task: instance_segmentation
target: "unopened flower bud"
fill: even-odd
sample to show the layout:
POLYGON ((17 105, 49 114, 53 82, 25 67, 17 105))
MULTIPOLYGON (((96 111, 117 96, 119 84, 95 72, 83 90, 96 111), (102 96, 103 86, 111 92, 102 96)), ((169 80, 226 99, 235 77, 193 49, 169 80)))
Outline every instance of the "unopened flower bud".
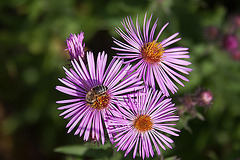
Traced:
POLYGON ((76 59, 78 59, 78 55, 79 56, 82 58, 84 58, 85 53, 84 52, 85 42, 83 45, 84 33, 85 32, 81 32, 81 33, 77 35, 73 34, 70 34, 68 38, 66 39, 67 47, 69 48, 65 49, 69 51, 70 58, 71 60, 76 59))
POLYGON ((213 97, 212 93, 209 91, 202 91, 199 98, 200 98, 200 103, 199 101, 200 104, 199 105, 203 106, 207 106, 211 104, 213 97))

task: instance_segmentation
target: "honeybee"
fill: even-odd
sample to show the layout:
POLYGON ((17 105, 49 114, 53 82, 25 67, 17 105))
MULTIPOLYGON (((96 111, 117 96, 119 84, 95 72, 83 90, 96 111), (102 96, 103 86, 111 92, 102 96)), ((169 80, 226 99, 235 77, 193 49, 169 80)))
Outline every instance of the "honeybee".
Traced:
POLYGON ((97 101, 98 101, 97 98, 98 96, 102 96, 102 95, 106 94, 108 88, 107 87, 102 85, 99 85, 94 87, 91 89, 92 90, 88 92, 86 96, 86 99, 87 103, 92 104, 97 101))

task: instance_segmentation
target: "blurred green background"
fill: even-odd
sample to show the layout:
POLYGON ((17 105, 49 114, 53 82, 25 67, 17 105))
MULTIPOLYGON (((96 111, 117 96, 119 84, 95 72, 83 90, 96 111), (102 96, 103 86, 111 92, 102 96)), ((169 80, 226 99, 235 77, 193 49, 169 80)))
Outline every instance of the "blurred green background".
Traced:
POLYGON ((55 104, 55 100, 66 99, 67 96, 55 90, 55 86, 61 84, 57 79, 65 76, 62 66, 67 66, 68 53, 64 51, 67 47, 64 42, 70 33, 76 34, 84 30, 86 48, 96 53, 105 50, 109 55, 109 59, 116 53, 110 48, 113 46, 112 37, 120 38, 116 33, 114 28, 121 25, 120 21, 123 17, 131 15, 134 21, 138 13, 141 23, 147 10, 149 17, 152 12, 154 21, 159 16, 157 32, 166 21, 170 23, 160 40, 179 31, 182 40, 176 44, 189 48, 193 71, 188 77, 190 81, 185 87, 179 87, 179 91, 173 98, 194 92, 197 88, 202 87, 212 92, 214 97, 213 105, 205 112, 202 106, 196 109, 205 117, 204 121, 194 118, 188 121, 191 132, 183 128, 180 137, 174 137, 175 144, 173 149, 166 152, 164 156, 173 160, 177 158, 184 160, 240 160, 240 62, 237 53, 238 47, 235 54, 229 52, 223 42, 226 35, 234 35, 239 37, 239 26, 235 26, 234 17, 240 16, 240 1, 234 0, 145 0, 132 1, 126 0, 84 0, 80 1, 74 0, 0 0, 0 128, 0 159, 7 160, 15 160, 50 159, 54 160, 69 159, 122 159, 121 155, 108 152, 110 145, 107 145, 100 149, 89 149, 85 146, 68 148, 74 155, 77 151, 80 156, 66 156, 60 152, 68 152, 62 148, 54 149, 61 146, 82 144, 82 139, 72 133, 68 134, 65 126, 68 122, 57 115, 61 114, 56 108, 60 106, 55 104), (217 31, 215 35, 207 28, 211 26, 217 31))

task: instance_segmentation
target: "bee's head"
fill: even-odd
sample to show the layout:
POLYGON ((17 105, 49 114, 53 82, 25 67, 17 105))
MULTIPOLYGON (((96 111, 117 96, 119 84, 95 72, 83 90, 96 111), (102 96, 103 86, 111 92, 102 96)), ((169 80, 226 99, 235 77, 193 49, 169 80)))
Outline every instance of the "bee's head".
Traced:
POLYGON ((86 101, 89 102, 93 101, 94 99, 94 93, 91 91, 89 91, 86 95, 86 101))

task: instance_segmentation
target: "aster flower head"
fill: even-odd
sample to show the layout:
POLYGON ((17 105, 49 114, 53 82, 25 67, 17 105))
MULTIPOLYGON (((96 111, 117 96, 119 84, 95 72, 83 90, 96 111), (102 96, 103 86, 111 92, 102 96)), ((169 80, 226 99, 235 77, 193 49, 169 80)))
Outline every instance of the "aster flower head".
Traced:
POLYGON ((85 32, 81 32, 81 33, 76 35, 74 34, 70 34, 68 38, 66 39, 67 47, 69 48, 65 49, 69 51, 70 58, 71 60, 76 59, 78 59, 78 55, 79 56, 82 58, 84 58, 85 53, 84 52, 85 42, 83 45, 84 33, 85 32))
MULTIPOLYGON (((102 141, 103 145, 105 140, 104 133, 104 127, 107 127, 105 120, 108 115, 111 115, 114 110, 115 110, 117 101, 123 100, 123 95, 133 91, 136 91, 143 88, 142 83, 137 77, 137 74, 128 75, 131 65, 123 65, 123 61, 119 59, 113 59, 110 63, 106 70, 107 54, 103 53, 99 53, 97 58, 96 65, 95 64, 93 53, 87 51, 86 55, 87 61, 86 65, 80 55, 78 60, 75 59, 71 61, 73 67, 69 70, 64 68, 66 74, 66 78, 59 79, 65 86, 56 86, 56 89, 73 97, 69 99, 57 101, 56 103, 63 104, 63 106, 58 108, 60 110, 64 110, 60 115, 60 117, 64 115, 64 119, 69 118, 70 119, 66 127, 69 128, 68 133, 72 131, 75 127, 77 131, 73 134, 81 136, 84 135, 84 140, 94 139, 97 141, 102 141)), ((108 135, 111 141, 111 134, 108 135)))
POLYGON ((237 35, 233 35, 229 34, 231 35, 225 35, 225 37, 223 39, 223 45, 224 49, 230 52, 234 51, 235 50, 239 47, 239 41, 237 35))
POLYGON ((119 112, 115 113, 114 116, 110 116, 107 121, 109 127, 111 127, 109 132, 114 135, 114 142, 116 143, 116 147, 118 147, 118 151, 121 150, 125 151, 125 156, 131 151, 133 151, 133 159, 137 154, 138 151, 139 156, 143 158, 151 156, 153 157, 154 153, 154 147, 158 155, 161 155, 160 148, 166 150, 166 146, 172 149, 170 143, 173 143, 173 140, 164 134, 178 136, 177 132, 181 132, 177 129, 173 128, 174 122, 178 121, 179 117, 173 115, 176 109, 172 103, 170 98, 165 99, 161 92, 149 90, 146 90, 146 93, 143 94, 139 91, 137 98, 129 98, 124 102, 119 102, 119 112))
POLYGON ((168 23, 164 25, 158 33, 156 37, 154 38, 155 31, 157 26, 157 19, 150 30, 150 23, 152 18, 152 14, 148 20, 146 20, 146 13, 143 24, 143 32, 141 32, 140 26, 137 18, 135 27, 131 17, 124 18, 122 24, 125 31, 120 28, 116 28, 116 30, 121 37, 126 41, 122 42, 114 38, 114 43, 120 48, 112 47, 119 52, 117 57, 127 59, 131 59, 125 63, 132 62, 136 62, 136 64, 132 67, 131 71, 136 69, 139 74, 143 79, 146 84, 155 88, 155 81, 165 96, 169 96, 168 89, 173 93, 177 93, 178 87, 174 83, 174 81, 183 86, 185 85, 178 79, 181 79, 187 81, 189 80, 180 74, 189 74, 189 72, 193 70, 184 66, 192 64, 186 60, 182 60, 182 58, 189 58, 188 52, 188 48, 180 47, 169 48, 170 45, 180 40, 181 38, 173 39, 180 33, 176 33, 166 39, 159 42, 158 41, 163 30, 167 27, 168 23))

